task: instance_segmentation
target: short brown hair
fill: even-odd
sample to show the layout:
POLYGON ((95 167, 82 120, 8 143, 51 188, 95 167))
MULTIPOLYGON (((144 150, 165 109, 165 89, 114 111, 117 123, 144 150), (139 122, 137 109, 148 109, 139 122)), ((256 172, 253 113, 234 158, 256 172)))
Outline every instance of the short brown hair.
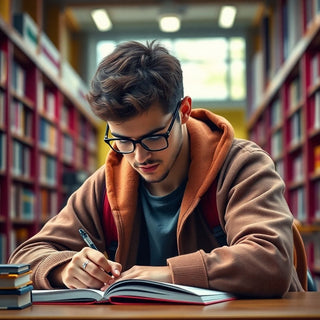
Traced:
POLYGON ((135 41, 130 41, 118 45, 112 53, 104 58, 99 65, 91 83, 91 88, 87 97, 93 111, 98 117, 106 121, 125 120, 145 111, 154 103, 159 102, 163 108, 164 113, 168 113, 173 111, 177 103, 183 96, 183 89, 182 72, 179 60, 173 56, 169 54, 168 50, 155 41, 150 42, 145 45, 135 41))

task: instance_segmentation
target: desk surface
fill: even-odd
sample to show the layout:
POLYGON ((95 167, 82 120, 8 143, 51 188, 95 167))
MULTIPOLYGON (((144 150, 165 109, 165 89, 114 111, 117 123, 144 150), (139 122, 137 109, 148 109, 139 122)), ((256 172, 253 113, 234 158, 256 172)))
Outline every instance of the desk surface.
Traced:
POLYGON ((26 319, 30 320, 43 319, 91 319, 137 319, 141 320, 146 319, 226 319, 320 319, 320 292, 308 292, 304 293, 288 293, 284 298, 280 299, 237 300, 206 306, 186 305, 150 304, 128 305, 34 305, 28 308, 21 310, 0 310, 0 319, 26 319))

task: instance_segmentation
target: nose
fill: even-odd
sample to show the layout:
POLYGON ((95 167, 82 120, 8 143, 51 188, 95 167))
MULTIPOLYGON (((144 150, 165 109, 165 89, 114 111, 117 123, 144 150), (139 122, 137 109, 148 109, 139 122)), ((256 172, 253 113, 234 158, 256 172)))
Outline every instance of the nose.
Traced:
POLYGON ((134 156, 135 154, 135 161, 138 163, 143 163, 151 156, 151 152, 143 148, 141 144, 137 143, 135 147, 134 156))

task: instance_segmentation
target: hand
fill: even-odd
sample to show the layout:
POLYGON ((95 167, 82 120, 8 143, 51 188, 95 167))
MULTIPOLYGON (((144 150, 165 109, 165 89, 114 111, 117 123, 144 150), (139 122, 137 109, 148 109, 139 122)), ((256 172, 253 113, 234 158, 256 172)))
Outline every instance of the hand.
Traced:
POLYGON ((119 280, 130 279, 142 279, 160 281, 170 283, 172 282, 172 279, 169 267, 167 266, 156 267, 152 266, 142 266, 136 265, 126 271, 122 272, 120 276, 112 281, 112 280, 106 285, 101 288, 101 290, 103 290, 107 289, 110 284, 114 282, 119 280))
POLYGON ((97 288, 99 289, 114 281, 115 278, 119 277, 122 267, 120 264, 106 259, 106 257, 100 252, 92 248, 84 247, 81 251, 74 255, 71 261, 55 269, 51 277, 56 283, 62 283, 69 288, 97 288))

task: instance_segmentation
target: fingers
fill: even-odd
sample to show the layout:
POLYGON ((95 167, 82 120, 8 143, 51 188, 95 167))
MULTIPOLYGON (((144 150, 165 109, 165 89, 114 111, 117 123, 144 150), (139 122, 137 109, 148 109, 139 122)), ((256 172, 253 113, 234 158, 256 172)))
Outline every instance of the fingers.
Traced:
POLYGON ((72 259, 67 266, 63 271, 62 278, 63 282, 67 287, 72 288, 101 288, 109 285, 113 282, 115 278, 119 277, 122 267, 120 264, 106 259, 106 257, 100 252, 96 250, 85 247, 81 251, 74 255, 72 259))
POLYGON ((109 260, 100 252, 96 250, 93 250, 89 248, 85 248, 81 251, 84 251, 85 255, 93 262, 103 270, 111 275, 115 277, 117 277, 120 275, 122 268, 121 264, 109 260))
POLYGON ((108 282, 111 278, 111 276, 109 275, 92 261, 88 260, 87 260, 80 266, 79 267, 79 271, 77 274, 77 280, 81 282, 81 286, 83 287, 96 288, 100 288, 104 283, 108 282), (84 269, 84 265, 86 266, 84 269))

